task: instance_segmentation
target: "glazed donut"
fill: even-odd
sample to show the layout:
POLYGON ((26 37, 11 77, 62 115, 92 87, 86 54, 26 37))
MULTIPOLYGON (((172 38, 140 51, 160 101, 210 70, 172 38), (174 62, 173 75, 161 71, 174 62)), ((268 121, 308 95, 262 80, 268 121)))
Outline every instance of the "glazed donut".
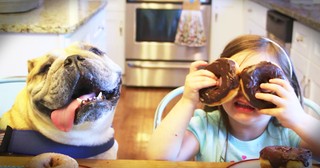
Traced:
POLYGON ((231 59, 227 58, 220 58, 208 65, 205 69, 210 71, 215 74, 216 77, 220 79, 219 85, 201 89, 199 91, 200 102, 209 106, 214 106, 221 105, 221 104, 230 100, 236 95, 239 89, 239 75, 238 77, 239 66, 236 62, 231 59))
POLYGON ((71 157, 67 155, 56 153, 43 153, 31 158, 30 162, 25 166, 28 168, 69 168, 78 168, 79 166, 76 160, 71 157))
POLYGON ((273 108, 277 106, 273 104, 273 103, 262 100, 257 99, 256 100, 255 95, 257 92, 268 93, 268 91, 265 91, 260 88, 260 84, 263 83, 268 83, 270 79, 277 78, 285 79, 285 75, 281 68, 274 64, 270 62, 264 61, 260 62, 260 63, 253 65, 244 68, 240 74, 240 85, 243 93, 246 98, 250 103, 253 106, 260 109, 269 108, 273 108))

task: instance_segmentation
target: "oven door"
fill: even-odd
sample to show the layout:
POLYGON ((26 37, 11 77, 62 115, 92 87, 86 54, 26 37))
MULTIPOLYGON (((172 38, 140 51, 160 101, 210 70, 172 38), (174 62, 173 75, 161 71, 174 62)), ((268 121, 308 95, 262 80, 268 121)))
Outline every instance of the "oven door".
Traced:
POLYGON ((201 8, 207 40, 206 46, 202 47, 192 47, 182 46, 174 43, 175 36, 181 12, 182 6, 182 2, 175 2, 165 1, 160 3, 152 2, 142 2, 135 0, 136 3, 131 3, 127 2, 126 7, 127 12, 126 15, 126 35, 125 52, 127 60, 163 60, 167 61, 194 60, 208 60, 209 56, 210 36, 210 19, 211 9, 210 5, 202 5, 201 8))

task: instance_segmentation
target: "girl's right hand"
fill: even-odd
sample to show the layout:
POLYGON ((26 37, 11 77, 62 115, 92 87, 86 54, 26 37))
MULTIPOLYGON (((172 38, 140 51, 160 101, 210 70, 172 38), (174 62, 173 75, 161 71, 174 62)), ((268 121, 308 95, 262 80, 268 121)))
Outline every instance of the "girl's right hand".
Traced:
POLYGON ((191 64, 189 74, 186 76, 184 92, 182 98, 189 100, 190 102, 197 103, 199 102, 199 91, 200 89, 216 85, 217 83, 218 78, 211 72, 207 70, 201 69, 204 67, 208 65, 208 63, 204 61, 196 61, 191 64))

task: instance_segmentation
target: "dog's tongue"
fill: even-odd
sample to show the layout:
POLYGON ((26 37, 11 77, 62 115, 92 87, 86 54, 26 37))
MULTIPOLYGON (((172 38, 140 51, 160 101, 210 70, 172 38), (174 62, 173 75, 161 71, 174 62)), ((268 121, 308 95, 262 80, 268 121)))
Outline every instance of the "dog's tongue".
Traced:
POLYGON ((51 119, 54 125, 59 129, 63 131, 67 132, 72 129, 74 120, 75 114, 76 109, 80 106, 81 102, 79 99, 84 100, 95 96, 95 94, 94 93, 90 93, 82 96, 77 99, 73 100, 68 106, 60 109, 54 110, 51 114, 51 119))

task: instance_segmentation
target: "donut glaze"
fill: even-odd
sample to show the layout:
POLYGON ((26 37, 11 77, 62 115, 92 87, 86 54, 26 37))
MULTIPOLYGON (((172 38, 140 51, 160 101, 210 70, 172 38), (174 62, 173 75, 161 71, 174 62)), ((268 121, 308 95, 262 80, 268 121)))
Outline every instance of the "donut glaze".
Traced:
POLYGON ((312 153, 311 151, 303 148, 297 148, 285 146, 270 146, 263 148, 260 152, 260 159, 267 160, 269 161, 272 167, 287 167, 287 163, 290 161, 294 161, 301 162, 304 166, 305 167, 311 167, 312 153))
POLYGON ((237 94, 239 87, 239 80, 238 71, 239 67, 237 63, 231 59, 225 58, 220 58, 208 65, 205 69, 210 71, 215 74, 216 78, 220 78, 220 85, 201 89, 199 91, 200 101, 205 104, 209 106, 216 106, 221 104, 231 99, 237 94))
POLYGON ((240 74, 240 82, 241 88, 245 96, 252 106, 253 106, 260 109, 269 108, 273 108, 277 106, 273 104, 273 103, 258 99, 256 99, 255 94, 260 92, 264 93, 268 93, 267 91, 263 91, 260 87, 261 82, 262 83, 268 83, 270 79, 277 78, 285 79, 285 75, 281 68, 280 68, 276 65, 266 61, 263 61, 259 63, 254 65, 252 65, 245 68, 244 68, 240 74))

